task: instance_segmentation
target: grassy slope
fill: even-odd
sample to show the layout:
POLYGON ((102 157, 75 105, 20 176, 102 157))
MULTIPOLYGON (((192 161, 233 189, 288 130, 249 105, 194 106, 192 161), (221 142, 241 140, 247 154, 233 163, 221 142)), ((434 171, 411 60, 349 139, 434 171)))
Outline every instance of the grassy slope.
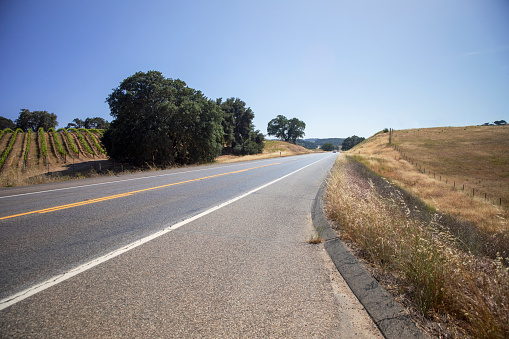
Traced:
POLYGON ((428 206, 421 206, 415 202, 398 207, 404 200, 390 197, 384 200, 372 193, 375 180, 361 180, 359 173, 345 165, 337 166, 328 189, 330 210, 338 215, 332 217, 342 225, 340 234, 355 241, 369 260, 378 268, 378 276, 393 275, 394 279, 388 279, 388 291, 394 284, 396 297, 403 295, 409 300, 413 300, 415 306, 431 323, 425 326, 432 334, 471 337, 505 338, 509 336, 508 308, 509 302, 508 273, 509 258, 504 259, 489 251, 494 249, 506 258, 509 247, 508 203, 498 206, 498 198, 484 201, 484 190, 509 201, 509 164, 507 152, 509 148, 509 126, 473 126, 457 128, 436 128, 395 131, 391 146, 388 133, 375 135, 346 153, 353 156, 370 168, 423 200, 428 206), (413 209, 418 212, 426 212, 433 216, 432 220, 420 219, 411 214, 413 209), (472 186, 481 190, 472 197, 472 186), (429 206, 446 213, 442 217, 429 206), (468 188, 465 192, 461 189, 464 182, 468 188))
POLYGON ((472 127, 419 129, 398 131, 394 133, 393 142, 403 152, 409 155, 429 170, 460 183, 464 183, 471 188, 475 187, 484 192, 493 198, 501 198, 509 204, 509 126, 470 126, 472 127))
POLYGON ((419 196, 427 203, 437 209, 469 220, 490 231, 509 231, 507 220, 509 216, 509 166, 507 150, 509 149, 509 126, 474 126, 458 128, 436 128, 395 131, 393 141, 400 152, 388 146, 389 133, 375 135, 346 153, 356 157, 376 172, 392 180, 404 188, 419 196), (472 188, 476 188, 476 198, 472 199, 472 188), (418 168, 426 169, 426 174, 419 173, 418 168), (484 193, 487 193, 488 200, 484 202, 484 193), (503 206, 498 205, 501 197, 503 206), (461 191, 464 183, 466 191, 461 191), (407 162, 405 156, 412 160, 407 162), (455 182, 456 188, 452 188, 455 182))

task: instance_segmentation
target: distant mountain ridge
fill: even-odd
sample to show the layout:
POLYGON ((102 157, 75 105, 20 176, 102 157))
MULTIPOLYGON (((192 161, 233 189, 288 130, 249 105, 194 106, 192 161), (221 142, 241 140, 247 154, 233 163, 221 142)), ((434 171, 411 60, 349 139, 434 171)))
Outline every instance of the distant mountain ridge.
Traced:
POLYGON ((306 139, 299 139, 297 140, 297 144, 307 148, 310 149, 315 149, 322 146, 325 143, 330 143, 336 147, 340 147, 346 138, 308 138, 306 139))

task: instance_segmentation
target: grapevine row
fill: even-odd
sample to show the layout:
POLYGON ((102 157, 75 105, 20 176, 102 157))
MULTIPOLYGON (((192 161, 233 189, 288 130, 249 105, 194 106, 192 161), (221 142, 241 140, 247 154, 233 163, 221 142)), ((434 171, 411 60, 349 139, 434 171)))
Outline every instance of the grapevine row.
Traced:
POLYGON ((91 154, 95 154, 86 141, 82 134, 75 128, 71 128, 71 130, 75 132, 82 145, 83 145, 86 151, 91 154))
POLYGON ((65 128, 60 129, 57 131, 61 131, 62 130, 66 136, 67 139, 70 147, 73 152, 77 154, 80 152, 77 149, 75 144, 74 143, 72 138, 68 132, 65 128))
POLYGON ((9 128, 6 128, 0 132, 0 140, 4 134, 5 133, 14 133, 14 131, 13 130, 9 128))
POLYGON ((100 152, 104 154, 106 153, 101 146, 94 135, 93 135, 91 131, 87 129, 80 129, 81 131, 85 131, 90 137, 94 143, 96 147, 100 152))
POLYGON ((45 138, 45 135, 43 127, 40 127, 38 131, 40 143, 40 148, 44 158, 48 157, 47 156, 47 146, 45 138))
POLYGON ((31 140, 31 129, 29 129, 27 134, 27 138, 26 147, 24 155, 24 160, 25 164, 26 164, 28 157, 29 151, 31 140))
POLYGON ((66 153, 58 137, 58 135, 54 128, 50 128, 47 132, 51 132, 53 136, 55 146, 57 150, 60 155, 65 155, 66 153))
POLYGON ((0 158, 0 167, 2 167, 2 166, 5 161, 7 157, 11 151, 16 140, 16 139, 18 132, 23 132, 22 130, 18 128, 16 131, 14 131, 10 141, 7 147, 2 154, 0 158))

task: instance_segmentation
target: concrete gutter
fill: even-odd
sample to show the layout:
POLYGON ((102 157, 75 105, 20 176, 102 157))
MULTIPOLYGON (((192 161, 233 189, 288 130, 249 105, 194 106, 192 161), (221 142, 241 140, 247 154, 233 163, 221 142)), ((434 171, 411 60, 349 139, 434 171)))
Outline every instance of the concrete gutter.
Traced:
POLYGON ((426 334, 418 328, 405 311, 392 297, 371 275, 357 259, 351 253, 330 226, 323 213, 322 204, 322 200, 326 185, 326 181, 323 182, 312 205, 312 220, 314 225, 324 242, 324 247, 340 273, 352 291, 364 307, 382 333, 387 338, 429 338, 426 334))

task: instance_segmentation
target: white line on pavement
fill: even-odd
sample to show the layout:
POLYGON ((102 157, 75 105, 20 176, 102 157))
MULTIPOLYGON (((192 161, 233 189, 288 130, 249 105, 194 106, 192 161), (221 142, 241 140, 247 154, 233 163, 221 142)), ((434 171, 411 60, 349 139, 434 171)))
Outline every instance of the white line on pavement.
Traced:
POLYGON ((100 264, 105 262, 133 249, 189 223, 224 207, 247 196, 271 185, 304 169, 321 161, 329 157, 324 157, 319 160, 305 166, 245 193, 211 208, 192 217, 172 225, 167 226, 163 229, 111 252, 72 269, 60 275, 55 276, 41 283, 35 285, 13 295, 0 300, 0 311, 19 302, 29 297, 71 278, 100 264))
MULTIPOLYGON (((200 169, 187 171, 168 173, 135 178, 117 180, 99 183, 68 187, 55 189, 32 192, 18 194, 5 196, 0 196, 0 200, 1 199, 16 197, 30 195, 45 193, 66 190, 88 187, 118 183, 122 182, 139 180, 146 179, 175 175, 180 174, 184 174, 203 171, 214 169, 219 169, 243 165, 244 163, 240 164, 236 164, 218 167, 200 169)), ((276 159, 275 157, 270 159, 276 159)))

